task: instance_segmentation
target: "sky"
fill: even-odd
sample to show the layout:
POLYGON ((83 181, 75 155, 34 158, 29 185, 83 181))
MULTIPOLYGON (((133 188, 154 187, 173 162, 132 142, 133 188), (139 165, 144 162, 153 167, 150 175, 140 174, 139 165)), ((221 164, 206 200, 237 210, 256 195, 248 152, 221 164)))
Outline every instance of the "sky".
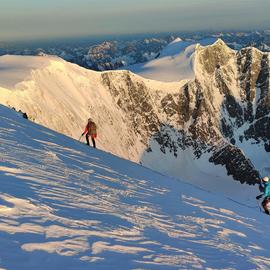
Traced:
POLYGON ((118 35, 125 34, 130 34, 189 31, 210 30, 236 30, 263 29, 270 28, 269 12, 270 8, 270 0, 135 0, 41 0, 0 0, 0 41, 45 38, 87 36, 114 34, 118 35))

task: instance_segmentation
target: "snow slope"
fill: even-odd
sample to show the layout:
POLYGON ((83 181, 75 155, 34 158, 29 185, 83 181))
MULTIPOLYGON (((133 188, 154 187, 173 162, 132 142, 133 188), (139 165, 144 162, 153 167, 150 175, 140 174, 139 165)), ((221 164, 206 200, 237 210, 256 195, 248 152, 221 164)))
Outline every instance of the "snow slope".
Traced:
MULTIPOLYGON (((59 58, 50 56, 31 56, 27 57, 23 56, 2 56, 0 62, 0 103, 26 112, 32 121, 43 125, 74 138, 78 138, 84 129, 88 118, 91 116, 99 126, 97 143, 99 148, 104 149, 120 156, 133 160, 138 160, 143 147, 139 140, 134 142, 135 147, 127 152, 126 150, 132 140, 137 140, 135 134, 126 130, 123 126, 124 119, 126 116, 121 113, 117 106, 113 106, 113 101, 110 92, 103 86, 102 81, 101 73, 91 71, 65 61, 59 58), (131 136, 123 136, 129 132, 131 136), (112 145, 112 137, 114 141, 112 145)), ((123 83, 119 80, 118 84, 123 83)))
POLYGON ((76 141, 23 119, 20 115, 0 105, 0 150, 1 154, 0 173, 0 269, 7 269, 142 269, 270 269, 269 233, 269 217, 260 213, 255 201, 250 205, 243 205, 223 197, 204 191, 193 186, 158 174, 141 166, 100 151, 88 147, 76 141))
POLYGON ((7 106, 12 107, 27 113, 30 119, 35 122, 42 125, 74 138, 79 138, 87 123, 87 119, 91 116, 97 124, 98 128, 98 133, 97 144, 99 149, 102 149, 127 159, 138 162, 145 149, 146 142, 141 139, 129 122, 127 115, 117 104, 118 96, 114 97, 112 93, 112 87, 109 88, 104 82, 104 76, 109 76, 109 82, 115 87, 122 90, 125 99, 129 97, 129 78, 139 89, 140 85, 145 85, 147 91, 152 92, 154 97, 157 91, 159 96, 163 96, 169 93, 177 93, 184 83, 166 83, 151 81, 145 81, 140 77, 127 71, 103 72, 97 72, 88 70, 74 64, 69 63, 57 57, 49 56, 12 56, 9 55, 0 57, 0 103, 7 106))
POLYGON ((160 81, 169 82, 178 81, 186 79, 195 79, 194 66, 194 54, 196 46, 199 44, 203 46, 209 45, 214 43, 217 39, 213 38, 205 39, 198 42, 187 41, 183 41, 179 38, 177 38, 161 51, 160 55, 157 58, 146 63, 132 65, 124 69, 129 70, 145 78, 160 81))
MULTIPOLYGON (((215 165, 209 162, 210 154, 205 152, 198 160, 191 149, 184 149, 176 158, 172 153, 160 154, 160 148, 157 142, 153 140, 151 143, 151 148, 152 150, 150 154, 146 152, 142 158, 142 164, 147 167, 164 174, 178 178, 182 178, 185 182, 190 183, 205 190, 219 194, 225 195, 226 197, 250 204, 254 203, 254 197, 256 197, 257 191, 257 187, 248 185, 244 185, 237 181, 233 180, 224 167, 220 165, 215 165)), ((268 154, 262 155, 263 149, 258 149, 252 145, 248 145, 247 148, 247 153, 253 157, 253 161, 256 162, 256 168, 262 169, 264 173, 263 175, 269 175, 269 158, 268 154), (265 162, 261 162, 263 158, 265 162)))

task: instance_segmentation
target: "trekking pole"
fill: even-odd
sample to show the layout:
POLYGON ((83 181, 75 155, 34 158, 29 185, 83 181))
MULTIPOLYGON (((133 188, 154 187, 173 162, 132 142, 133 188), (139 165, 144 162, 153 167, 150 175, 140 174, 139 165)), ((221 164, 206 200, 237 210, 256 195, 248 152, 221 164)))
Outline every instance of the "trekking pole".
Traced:
POLYGON ((81 141, 81 139, 83 135, 82 134, 79 138, 79 141, 81 141))

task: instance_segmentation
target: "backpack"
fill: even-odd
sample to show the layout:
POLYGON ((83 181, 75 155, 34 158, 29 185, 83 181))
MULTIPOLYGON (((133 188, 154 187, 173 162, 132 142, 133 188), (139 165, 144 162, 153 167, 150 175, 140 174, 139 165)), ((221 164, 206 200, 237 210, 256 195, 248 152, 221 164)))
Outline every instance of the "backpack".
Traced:
POLYGON ((264 210, 265 208, 268 209, 270 208, 270 203, 269 205, 270 201, 270 197, 266 197, 262 203, 264 210))
POLYGON ((97 133, 97 127, 95 123, 93 122, 89 122, 88 125, 88 133, 91 135, 96 135, 97 133))

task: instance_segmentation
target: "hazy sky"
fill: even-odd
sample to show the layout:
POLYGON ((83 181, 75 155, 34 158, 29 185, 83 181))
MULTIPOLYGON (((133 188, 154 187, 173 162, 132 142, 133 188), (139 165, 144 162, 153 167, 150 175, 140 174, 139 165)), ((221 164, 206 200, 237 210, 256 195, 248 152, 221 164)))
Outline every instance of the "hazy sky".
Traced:
POLYGON ((19 39, 46 38, 71 36, 140 33, 155 32, 170 32, 179 31, 240 29, 244 30, 255 29, 270 28, 270 0, 42 0, 0 0, 0 41, 19 39))

